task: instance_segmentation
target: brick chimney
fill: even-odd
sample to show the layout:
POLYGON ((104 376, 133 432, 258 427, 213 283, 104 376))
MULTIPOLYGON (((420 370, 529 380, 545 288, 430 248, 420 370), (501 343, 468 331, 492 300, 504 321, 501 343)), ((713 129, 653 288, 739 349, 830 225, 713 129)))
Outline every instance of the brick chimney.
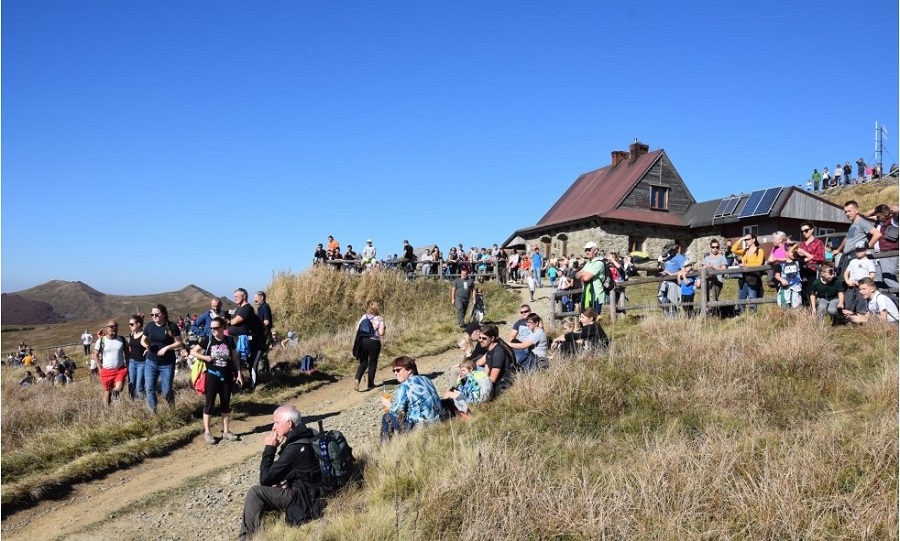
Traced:
POLYGON ((648 145, 641 143, 635 138, 634 142, 629 146, 630 161, 633 163, 635 161, 641 156, 648 153, 649 149, 648 145))
POLYGON ((618 164, 628 159, 629 155, 628 151, 611 151, 612 163, 612 167, 615 168, 618 164))

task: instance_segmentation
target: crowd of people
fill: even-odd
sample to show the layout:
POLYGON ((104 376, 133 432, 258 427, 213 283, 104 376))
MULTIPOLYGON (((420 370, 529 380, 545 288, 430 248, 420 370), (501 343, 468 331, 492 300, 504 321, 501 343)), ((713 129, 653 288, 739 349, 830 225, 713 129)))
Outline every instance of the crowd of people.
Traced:
MULTIPOLYGON (((898 209, 882 204, 863 216, 854 200, 844 203, 844 212, 851 225, 846 236, 839 246, 829 249, 815 234, 814 224, 806 222, 801 224, 799 241, 781 230, 773 234, 768 253, 755 234, 749 234, 735 240, 726 239, 724 249, 719 239, 713 239, 700 264, 707 269, 720 270, 736 267, 749 269, 738 276, 739 302, 762 298, 766 283, 775 289, 777 305, 791 309, 804 309, 821 320, 828 314, 833 325, 881 320, 897 325, 898 319, 896 296, 898 268, 897 256, 871 258, 873 253, 897 251, 898 245, 898 209), (765 265, 772 266, 769 272, 753 269, 765 265)), ((687 260, 675 243, 668 245, 659 261, 661 276, 675 276, 675 280, 660 283, 658 297, 665 315, 677 316, 680 304, 682 313, 688 317, 692 314, 695 289, 703 289, 707 301, 718 301, 725 276, 721 274, 709 274, 705 284, 699 284, 691 261, 687 260)), ((736 314, 756 310, 755 303, 748 302, 737 305, 736 314)))
MULTIPOLYGON (((861 157, 855 161, 855 176, 853 165, 848 161, 843 164, 837 163, 831 171, 827 166, 820 171, 815 168, 806 183, 806 191, 821 191, 839 186, 849 186, 868 182, 880 179, 883 175, 881 164, 867 164, 865 160, 861 157)), ((893 164, 890 170, 890 174, 894 174, 897 169, 897 164, 893 164)))

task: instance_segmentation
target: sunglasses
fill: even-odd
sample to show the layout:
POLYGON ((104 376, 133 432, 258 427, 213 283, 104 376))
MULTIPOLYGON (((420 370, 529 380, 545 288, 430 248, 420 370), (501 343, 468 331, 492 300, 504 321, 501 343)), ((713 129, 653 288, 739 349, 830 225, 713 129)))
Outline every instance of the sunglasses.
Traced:
POLYGON ((523 314, 529 314, 530 312, 530 310, 524 310, 526 311, 521 311, 518 313, 523 314))
POLYGON ((391 371, 396 374, 401 372, 404 369, 400 368, 395 368, 391 371))
POLYGON ((490 339, 490 337, 482 336, 477 339, 480 341, 489 341, 490 339))
POLYGON ((808 232, 813 231, 809 228, 804 228, 806 229, 801 229, 801 232, 805 233, 808 232))
POLYGON ((717 246, 711 246, 711 249, 718 249, 721 247, 717 246))
POLYGON ((163 315, 160 313, 151 313, 151 317, 160 317, 163 315))

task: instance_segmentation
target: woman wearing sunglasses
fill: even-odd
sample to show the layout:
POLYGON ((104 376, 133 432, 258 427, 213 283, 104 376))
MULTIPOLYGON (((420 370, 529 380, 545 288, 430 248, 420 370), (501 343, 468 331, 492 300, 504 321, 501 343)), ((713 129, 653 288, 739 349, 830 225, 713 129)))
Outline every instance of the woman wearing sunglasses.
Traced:
POLYGON ((223 317, 214 317, 210 324, 211 335, 203 338, 194 347, 191 353, 195 358, 206 364, 207 370, 203 415, 204 439, 209 444, 215 444, 216 440, 210 430, 210 419, 215 403, 216 397, 219 397, 223 431, 222 438, 229 441, 237 441, 238 437, 229 430, 232 382, 236 381, 239 388, 243 384, 240 368, 240 360, 233 339, 225 335, 226 323, 223 317))
POLYGON ((430 379, 418 374, 415 360, 407 356, 401 356, 392 361, 393 373, 400 384, 394 394, 393 399, 381 398, 381 404, 387 411, 382 418, 381 441, 384 442, 390 439, 394 432, 405 432, 419 426, 429 423, 439 421, 441 412, 440 396, 430 379))
POLYGON ((174 390, 173 385, 176 360, 176 351, 183 347, 180 331, 175 323, 169 321, 166 306, 156 303, 151 310, 151 316, 152 322, 144 328, 144 333, 141 339, 141 343, 147 350, 147 359, 145 363, 145 385, 148 406, 155 414, 157 406, 157 380, 159 380, 161 391, 170 406, 174 405, 174 390))

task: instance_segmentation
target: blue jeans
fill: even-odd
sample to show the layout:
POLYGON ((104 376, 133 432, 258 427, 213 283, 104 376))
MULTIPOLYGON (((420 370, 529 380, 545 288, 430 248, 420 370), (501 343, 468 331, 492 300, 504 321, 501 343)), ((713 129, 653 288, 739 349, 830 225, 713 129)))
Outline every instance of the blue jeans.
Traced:
MULTIPOLYGON (((758 292, 756 286, 752 286, 742 279, 738 300, 755 299, 758 297, 758 292)), ((740 311, 742 312, 749 307, 749 310, 756 312, 756 305, 743 305, 739 307, 740 311)))
POLYGON ((401 433, 409 430, 413 427, 406 419, 401 423, 395 413, 391 412, 388 412, 383 415, 382 419, 381 436, 380 435, 381 442, 385 442, 391 439, 393 433, 397 432, 401 433))
POLYGON ((129 396, 133 399, 137 397, 142 397, 145 393, 145 360, 140 360, 130 359, 128 363, 129 396))
POLYGON ((157 379, 159 379, 161 392, 164 397, 170 406, 174 405, 174 391, 173 387, 175 364, 158 364, 156 360, 147 360, 145 363, 145 386, 147 402, 151 411, 156 412, 157 404, 157 379))
POLYGON ((541 269, 539 268, 532 268, 533 274, 536 284, 537 287, 541 287, 541 269))

